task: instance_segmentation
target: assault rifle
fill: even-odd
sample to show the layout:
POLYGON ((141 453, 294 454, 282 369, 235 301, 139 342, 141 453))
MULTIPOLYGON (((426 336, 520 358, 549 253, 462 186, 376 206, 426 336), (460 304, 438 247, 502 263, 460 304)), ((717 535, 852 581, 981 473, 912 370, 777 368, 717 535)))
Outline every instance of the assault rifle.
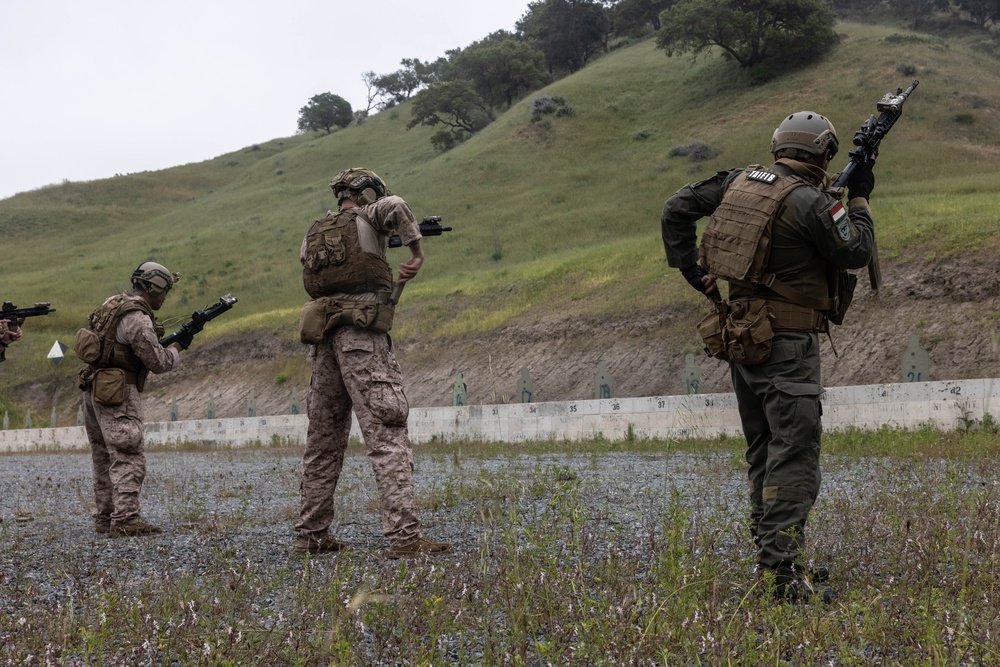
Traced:
POLYGON ((6 320, 8 323, 8 328, 12 330, 20 328, 26 318, 47 315, 55 311, 55 309, 51 308, 49 302, 36 302, 33 307, 25 308, 17 308, 12 302, 4 302, 0 311, 0 320, 6 320))
POLYGON ((185 323, 176 331, 163 338, 160 343, 164 348, 176 342, 185 333, 190 333, 192 336, 202 331, 205 324, 218 316, 231 309, 238 299, 230 294, 227 294, 219 298, 219 302, 207 307, 203 310, 196 310, 192 315, 191 320, 185 323))
MULTIPOLYGON (((850 160, 831 187, 835 189, 844 187, 855 169, 864 166, 867 161, 876 157, 882 140, 901 116, 903 104, 918 85, 919 80, 914 80, 905 91, 899 87, 895 93, 888 92, 877 102, 876 107, 880 114, 877 118, 873 113, 862 123, 861 128, 854 134, 853 143, 857 148, 849 152, 850 160)), ((871 290, 876 291, 880 288, 882 281, 877 246, 873 238, 873 255, 868 267, 871 290)))
MULTIPOLYGON (((419 224, 419 229, 422 237, 435 236, 440 236, 442 233, 452 231, 452 227, 442 227, 440 223, 442 216, 426 216, 419 224)), ((388 247, 393 248, 401 247, 403 245, 399 235, 393 235, 389 238, 388 247)))
MULTIPOLYGON (((452 226, 444 227, 440 225, 441 216, 426 216, 419 224, 419 229, 422 237, 435 236, 439 236, 446 232, 452 231, 452 226)), ((397 304, 405 283, 401 284, 397 283, 394 287, 390 297, 390 304, 397 304)), ((399 235, 394 235, 389 238, 388 247, 393 248, 401 247, 403 245, 399 235)))

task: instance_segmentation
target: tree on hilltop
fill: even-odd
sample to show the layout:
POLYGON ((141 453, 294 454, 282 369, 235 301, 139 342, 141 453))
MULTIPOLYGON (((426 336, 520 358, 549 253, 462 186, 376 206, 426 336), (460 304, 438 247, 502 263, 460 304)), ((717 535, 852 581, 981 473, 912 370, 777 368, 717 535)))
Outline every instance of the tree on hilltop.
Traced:
POLYGON ((549 78, 545 70, 541 51, 530 43, 520 40, 511 32, 499 30, 465 48, 448 51, 449 61, 448 75, 450 80, 466 80, 490 107, 510 106, 515 100, 545 84, 549 78))
POLYGON ((544 56, 546 66, 550 73, 560 71, 572 73, 578 71, 591 59, 607 49, 610 27, 607 12, 602 4, 593 0, 538 0, 529 4, 527 12, 516 25, 519 33, 529 40, 537 43, 544 56))
POLYGON ((352 122, 353 116, 351 105, 343 98, 332 93, 327 92, 313 96, 306 105, 299 110, 298 127, 300 132, 325 130, 328 135, 334 127, 345 128, 352 122))
POLYGON ((612 22, 615 34, 623 37, 633 33, 638 33, 648 26, 657 32, 661 27, 660 14, 674 4, 675 0, 617 0, 610 8, 612 22))
POLYGON ((973 21, 983 28, 990 22, 997 23, 1000 19, 1000 0, 955 0, 955 6, 969 14, 973 21))
POLYGON ((712 47, 718 47, 743 68, 751 68, 763 61, 780 59, 790 62, 809 60, 828 50, 837 40, 834 28, 836 17, 828 3, 822 0, 680 0, 660 15, 662 26, 657 35, 657 47, 665 51, 668 56, 688 52, 695 56, 712 47))
POLYGON ((433 84, 417 93, 413 100, 412 117, 406 128, 409 129, 417 125, 436 126, 443 126, 431 139, 432 143, 441 150, 446 150, 463 141, 470 135, 488 125, 493 119, 490 109, 466 80, 456 80, 433 84))

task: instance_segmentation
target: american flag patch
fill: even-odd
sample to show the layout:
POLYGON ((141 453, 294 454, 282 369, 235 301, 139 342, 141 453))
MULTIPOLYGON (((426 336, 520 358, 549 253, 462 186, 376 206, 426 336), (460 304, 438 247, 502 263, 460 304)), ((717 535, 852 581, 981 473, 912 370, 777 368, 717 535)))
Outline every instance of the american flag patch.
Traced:
POLYGON ((834 222, 834 223, 838 223, 847 213, 842 203, 838 202, 830 209, 830 213, 834 222))
POLYGON ((749 172, 747 176, 748 179, 770 184, 774 182, 777 178, 777 174, 761 170, 754 170, 749 172))

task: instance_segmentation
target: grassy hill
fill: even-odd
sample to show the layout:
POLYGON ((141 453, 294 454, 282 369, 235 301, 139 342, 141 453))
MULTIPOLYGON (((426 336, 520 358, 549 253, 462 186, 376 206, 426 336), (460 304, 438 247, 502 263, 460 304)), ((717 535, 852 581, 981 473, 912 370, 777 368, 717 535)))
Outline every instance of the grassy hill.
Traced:
MULTIPOLYGON (((2 369, 8 387, 66 384, 79 365, 74 358, 56 368, 43 359, 55 337, 69 344, 75 330, 104 297, 127 286, 128 273, 140 262, 151 258, 184 275, 161 314, 175 323, 229 291, 241 302, 199 340, 266 331, 294 341, 300 307, 304 300, 297 249, 310 222, 335 205, 327 182, 341 168, 364 165, 373 169, 421 215, 439 214, 455 231, 424 242, 428 259, 417 281, 407 287, 394 335, 397 340, 430 340, 494 334, 507 326, 558 315, 616 319, 698 303, 700 298, 663 264, 658 217, 665 198, 683 184, 736 165, 766 160, 769 135, 784 114, 805 108, 823 113, 835 121, 843 146, 883 93, 919 78, 920 84, 882 150, 873 201, 882 256, 888 262, 944 260, 973 252, 995 255, 999 243, 1000 71, 994 58, 976 48, 977 36, 940 38, 882 26, 841 23, 841 43, 821 63, 751 88, 733 65, 719 58, 666 57, 648 40, 612 52, 576 74, 522 100, 468 142, 442 155, 431 148, 428 128, 405 129, 410 116, 408 103, 328 136, 304 135, 272 140, 200 163, 97 181, 51 186, 0 201, 0 224, 4 241, 2 298, 22 305, 49 300, 59 312, 32 322, 2 369), (531 123, 531 99, 542 93, 564 97, 575 114, 531 123), (715 158, 697 163, 671 150, 696 141, 719 152, 715 158)), ((16 389, 2 399, 12 405, 23 401, 16 389)))

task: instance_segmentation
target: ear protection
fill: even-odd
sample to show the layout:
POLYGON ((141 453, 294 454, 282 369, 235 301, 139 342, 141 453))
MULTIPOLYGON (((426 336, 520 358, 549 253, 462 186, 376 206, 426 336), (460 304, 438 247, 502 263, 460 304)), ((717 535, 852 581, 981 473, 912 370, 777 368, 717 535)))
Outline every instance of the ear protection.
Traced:
POLYGON ((359 192, 355 199, 356 203, 362 206, 375 202, 377 199, 377 193, 373 188, 367 187, 359 192))

